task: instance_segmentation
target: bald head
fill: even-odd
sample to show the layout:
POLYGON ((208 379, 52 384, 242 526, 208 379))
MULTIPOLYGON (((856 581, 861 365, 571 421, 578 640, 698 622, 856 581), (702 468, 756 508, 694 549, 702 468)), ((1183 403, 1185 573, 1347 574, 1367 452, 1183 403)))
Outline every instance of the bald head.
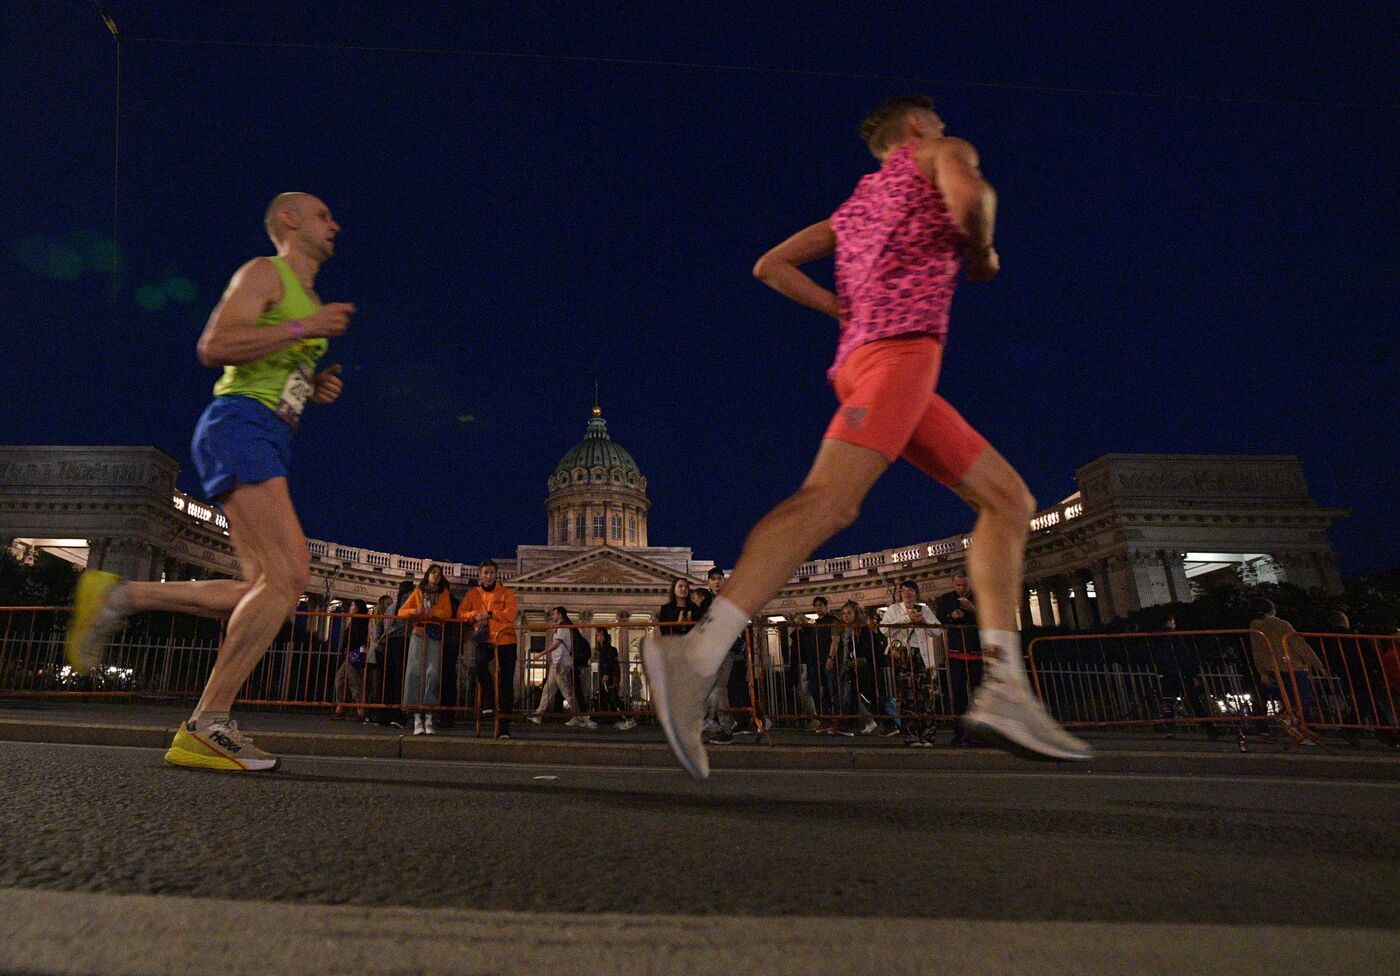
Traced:
POLYGON ((281 193, 274 197, 266 209, 264 221, 265 227, 274 244, 280 244, 288 228, 285 214, 290 214, 294 222, 304 215, 312 202, 318 202, 312 195, 299 191, 281 193))

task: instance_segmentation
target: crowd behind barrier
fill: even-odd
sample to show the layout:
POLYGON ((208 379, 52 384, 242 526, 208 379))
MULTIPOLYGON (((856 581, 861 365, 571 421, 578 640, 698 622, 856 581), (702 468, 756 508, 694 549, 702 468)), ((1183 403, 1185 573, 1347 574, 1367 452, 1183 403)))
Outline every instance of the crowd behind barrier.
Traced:
MULTIPOLYGON (((431 715, 439 728, 467 722, 477 733, 508 731, 510 715, 585 728, 605 726, 624 731, 649 720, 649 692, 638 653, 641 637, 667 623, 571 621, 570 673, 550 682, 549 648, 559 624, 515 624, 519 649, 507 663, 490 643, 484 663, 478 654, 479 626, 454 616, 407 617, 391 613, 295 613, 248 679, 240 696, 240 707, 327 710, 342 718, 406 726, 431 715), (495 705, 504 688, 512 688, 507 709, 495 705)), ((1279 641, 1258 629, 1057 635, 1032 639, 1025 650, 1028 674, 1050 712, 1071 728, 1149 729, 1169 737, 1192 728, 1210 738, 1277 732, 1295 738, 1323 735, 1356 745, 1363 738, 1400 745, 1400 639, 1393 635, 1288 633, 1279 641)), ((976 628, 905 619, 891 625, 864 613, 850 620, 797 618, 751 625, 735 648, 723 685, 713 693, 707 732, 721 741, 783 727, 836 737, 879 734, 912 745, 932 744, 942 731, 963 742, 958 720, 982 675, 976 628)), ((195 700, 213 667, 221 626, 171 614, 138 614, 112 639, 100 668, 78 675, 63 663, 67 607, 0 607, 0 695, 155 700, 195 700)))

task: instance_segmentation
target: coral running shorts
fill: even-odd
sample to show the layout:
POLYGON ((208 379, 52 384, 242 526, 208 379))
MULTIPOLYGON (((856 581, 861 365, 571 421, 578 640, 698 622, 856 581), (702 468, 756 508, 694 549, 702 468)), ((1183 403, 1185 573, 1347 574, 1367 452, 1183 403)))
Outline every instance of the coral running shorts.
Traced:
POLYGON ((961 480, 988 443, 949 403, 935 392, 943 353, 943 339, 928 335, 877 340, 860 346, 833 372, 832 381, 840 404, 824 436, 877 451, 891 462, 900 457, 950 488, 961 480))

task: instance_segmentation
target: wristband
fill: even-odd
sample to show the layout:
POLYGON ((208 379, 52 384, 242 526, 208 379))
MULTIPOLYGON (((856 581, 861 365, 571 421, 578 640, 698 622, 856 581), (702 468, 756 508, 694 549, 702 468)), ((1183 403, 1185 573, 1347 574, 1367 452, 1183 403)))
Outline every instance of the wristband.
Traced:
POLYGON ((302 326, 299 320, 290 320, 286 323, 293 336, 300 340, 306 340, 306 335, 302 326))

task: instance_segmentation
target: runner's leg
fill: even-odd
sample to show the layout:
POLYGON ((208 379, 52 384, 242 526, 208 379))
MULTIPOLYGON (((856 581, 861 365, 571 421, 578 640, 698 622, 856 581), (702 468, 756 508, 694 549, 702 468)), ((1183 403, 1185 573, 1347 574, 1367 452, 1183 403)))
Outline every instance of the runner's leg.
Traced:
POLYGON ((1010 631, 1016 630, 1015 616, 1023 577, 1025 547, 1035 503, 1023 481, 1014 469, 995 449, 987 446, 952 489, 978 513, 967 555, 968 578, 976 598, 980 629, 1010 631))
POLYGON ((278 477, 254 484, 236 486, 222 503, 230 523, 230 529, 246 568, 258 573, 232 612, 224 640, 197 709, 201 712, 228 713, 238 692, 309 584, 310 558, 307 543, 290 498, 285 477, 278 477))

